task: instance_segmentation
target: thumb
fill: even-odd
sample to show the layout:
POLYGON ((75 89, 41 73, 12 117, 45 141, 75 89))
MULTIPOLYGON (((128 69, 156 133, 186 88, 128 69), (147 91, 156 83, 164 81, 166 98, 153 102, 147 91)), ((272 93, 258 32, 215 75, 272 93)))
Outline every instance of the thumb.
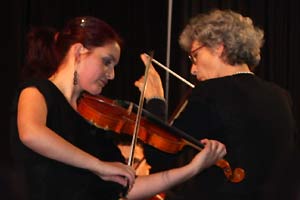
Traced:
POLYGON ((145 53, 144 53, 140 55, 140 57, 143 62, 145 66, 149 64, 150 57, 145 53))

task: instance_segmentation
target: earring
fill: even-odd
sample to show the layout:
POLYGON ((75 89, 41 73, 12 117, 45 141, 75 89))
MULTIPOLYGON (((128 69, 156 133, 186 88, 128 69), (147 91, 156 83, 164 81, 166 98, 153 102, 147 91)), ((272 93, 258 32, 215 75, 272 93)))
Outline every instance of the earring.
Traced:
POLYGON ((73 85, 77 85, 78 83, 78 75, 76 69, 74 72, 73 81, 73 85))

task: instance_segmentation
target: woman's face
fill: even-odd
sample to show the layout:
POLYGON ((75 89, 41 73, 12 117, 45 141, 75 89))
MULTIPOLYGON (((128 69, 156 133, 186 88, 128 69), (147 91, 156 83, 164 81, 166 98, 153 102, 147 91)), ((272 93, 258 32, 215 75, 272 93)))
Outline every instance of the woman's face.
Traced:
POLYGON ((94 49, 87 51, 89 52, 82 56, 79 62, 79 66, 77 70, 78 74, 78 78, 80 87, 84 90, 92 94, 96 95, 101 93, 102 89, 108 82, 108 80, 113 80, 115 75, 114 68, 119 61, 120 55, 121 50, 119 44, 115 42, 111 42, 101 47, 92 48, 94 49))
POLYGON ((201 81, 219 77, 219 73, 221 64, 220 54, 217 52, 220 50, 213 50, 197 41, 196 41, 192 43, 192 46, 190 52, 190 56, 193 61, 190 71, 192 75, 195 75, 198 80, 201 81))

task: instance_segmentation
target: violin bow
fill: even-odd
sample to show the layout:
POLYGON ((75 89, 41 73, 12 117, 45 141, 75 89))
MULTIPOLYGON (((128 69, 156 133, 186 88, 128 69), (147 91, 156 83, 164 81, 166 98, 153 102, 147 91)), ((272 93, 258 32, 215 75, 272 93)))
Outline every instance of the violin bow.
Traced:
POLYGON ((140 96, 138 108, 135 124, 134 129, 131 145, 130 154, 128 162, 128 165, 132 166, 134 154, 135 147, 137 142, 138 135, 140 124, 141 117, 143 108, 144 99, 144 95, 147 82, 149 69, 152 62, 152 60, 154 52, 152 51, 148 54, 150 54, 147 65, 146 64, 144 75, 144 81, 142 90, 140 96))
MULTIPOLYGON (((167 67, 163 65, 163 64, 156 60, 152 57, 151 62, 152 62, 156 64, 160 67, 174 76, 186 84, 192 88, 196 87, 195 86, 195 85, 185 79, 173 71, 171 70, 167 67)), ((148 54, 144 54, 146 55, 150 57, 148 54)))
MULTIPOLYGON (((150 54, 148 62, 145 68, 144 77, 144 81, 142 90, 140 96, 137 114, 136 117, 134 129, 132 137, 132 140, 130 149, 130 153, 127 165, 130 166, 134 165, 133 164, 134 157, 134 153, 137 141, 140 124, 141 117, 143 109, 144 97, 145 90, 147 82, 148 77, 148 73, 150 66, 151 65, 154 52, 152 51, 148 54, 150 54)), ((127 196, 128 188, 128 183, 127 186, 123 192, 121 194, 121 199, 123 199, 127 196)))

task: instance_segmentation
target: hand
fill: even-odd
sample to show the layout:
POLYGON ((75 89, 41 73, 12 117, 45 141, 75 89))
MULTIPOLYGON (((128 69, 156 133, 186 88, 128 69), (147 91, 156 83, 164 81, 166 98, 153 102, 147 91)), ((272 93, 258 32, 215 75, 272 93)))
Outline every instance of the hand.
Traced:
POLYGON ((215 140, 212 140, 204 139, 200 141, 205 145, 204 149, 199 152, 190 163, 191 164, 195 167, 196 173, 198 173, 204 169, 209 167, 215 163, 226 155, 226 150, 225 145, 215 140))
POLYGON ((93 170, 94 173, 102 179, 106 181, 111 181, 116 182, 124 186, 129 188, 129 190, 131 189, 134 183, 135 179, 135 171, 132 167, 119 162, 104 162, 99 160, 99 164, 96 169, 93 170))
MULTIPOLYGON (((155 97, 155 98, 159 98, 164 99, 164 92, 161 79, 159 75, 155 69, 152 64, 150 64, 148 73, 148 77, 144 95, 144 97, 148 100, 155 97)), ((134 85, 135 85, 141 92, 144 84, 144 76, 142 76, 139 80, 135 81, 134 85)), ((145 66, 148 65, 149 59, 150 59, 148 55, 144 54, 141 54, 140 56, 145 66)))

